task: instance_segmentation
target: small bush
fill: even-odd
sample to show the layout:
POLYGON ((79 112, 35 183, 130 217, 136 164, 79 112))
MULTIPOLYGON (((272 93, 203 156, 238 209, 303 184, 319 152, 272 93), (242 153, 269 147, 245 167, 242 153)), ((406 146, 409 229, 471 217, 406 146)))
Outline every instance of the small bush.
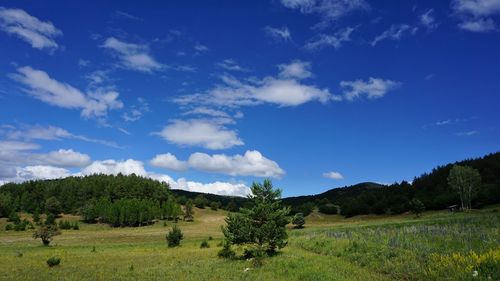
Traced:
POLYGON ((54 225, 55 223, 55 216, 53 214, 49 213, 46 218, 45 222, 43 223, 46 225, 54 225))
POLYGON ((166 238, 168 245, 168 247, 175 247, 180 245, 180 241, 183 239, 183 235, 181 230, 176 226, 175 224, 171 231, 170 230, 166 236, 166 238))
POLYGON ((18 221, 20 222, 16 222, 14 226, 14 230, 17 231, 25 231, 26 229, 27 222, 25 221, 18 221))
POLYGON ((16 223, 21 221, 19 215, 18 216, 17 212, 13 212, 9 215, 8 220, 9 222, 13 222, 16 223))
POLYGON ((78 222, 75 222, 72 227, 73 230, 79 230, 80 229, 79 226, 78 222))
POLYGON ((209 248, 210 246, 208 242, 206 241, 208 240, 203 240, 200 245, 200 248, 209 248))
POLYGON ((319 208, 319 212, 323 213, 324 214, 337 214, 338 212, 337 206, 333 204, 329 203, 318 206, 320 207, 319 208))
POLYGON ((210 236, 208 238, 209 241, 213 240, 213 238, 214 237, 210 236))
POLYGON ((53 267, 59 265, 61 260, 59 257, 52 257, 47 260, 47 263, 49 267, 53 267))
POLYGON ((292 219, 292 224, 293 224, 295 228, 303 228, 305 223, 305 219, 303 214, 301 213, 296 213, 292 219))
POLYGON ((219 251, 217 255, 222 258, 234 258, 236 254, 231 248, 231 246, 229 242, 225 241, 222 244, 222 249, 220 250, 219 251))
POLYGON ((60 222, 59 220, 59 228, 62 229, 67 230, 72 229, 72 227, 71 222, 67 221, 65 221, 61 220, 60 222))
POLYGON ((5 226, 5 230, 8 231, 13 230, 14 229, 14 225, 12 224, 8 224, 5 226))

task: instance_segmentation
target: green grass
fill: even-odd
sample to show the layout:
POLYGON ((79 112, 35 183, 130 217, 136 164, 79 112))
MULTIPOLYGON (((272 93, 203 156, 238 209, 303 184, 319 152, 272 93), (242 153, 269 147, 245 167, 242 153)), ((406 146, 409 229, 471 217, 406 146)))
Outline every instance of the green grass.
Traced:
MULTIPOLYGON (((251 261, 217 259, 218 244, 222 237, 219 227, 224 223, 225 211, 196 210, 194 223, 179 222, 185 238, 179 248, 168 248, 164 237, 170 226, 164 227, 162 222, 139 228, 111 228, 105 225, 80 224, 80 230, 64 230, 62 235, 56 237, 50 247, 43 247, 40 241, 31 239, 31 231, 18 232, 4 231, 5 219, 0 220, 0 280, 319 280, 486 280, 485 271, 496 275, 500 266, 500 215, 489 209, 479 212, 453 214, 445 212, 428 212, 416 220, 412 215, 391 216, 367 216, 344 219, 339 216, 327 216, 315 213, 306 218, 306 229, 290 230, 289 245, 277 256, 265 259, 263 267, 253 268, 251 261), (51 268, 47 267, 46 260, 53 256, 61 257, 61 265, 51 268), (215 239, 208 241, 210 248, 200 249, 200 243, 210 236, 215 239), (479 270, 477 278, 472 279, 472 270, 479 270), (470 256, 471 251, 477 254, 478 258, 470 256)), ((78 220, 78 217, 64 216, 64 220, 78 220)), ((492 275, 493 280, 498 280, 500 276, 492 275)))

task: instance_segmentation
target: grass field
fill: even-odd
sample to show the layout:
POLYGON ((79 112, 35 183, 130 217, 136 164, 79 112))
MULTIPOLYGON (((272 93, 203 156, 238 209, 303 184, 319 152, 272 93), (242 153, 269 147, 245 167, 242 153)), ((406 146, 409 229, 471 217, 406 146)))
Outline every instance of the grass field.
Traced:
MULTIPOLYGON (((500 280, 500 216, 497 205, 483 210, 469 213, 428 212, 418 219, 410 215, 392 216, 363 216, 346 219, 339 216, 314 213, 306 218, 306 228, 298 230, 289 229, 289 244, 279 255, 265 260, 263 266, 256 268, 248 260, 226 260, 217 258, 218 245, 222 238, 220 227, 224 222, 225 212, 196 209, 195 223, 179 222, 185 238, 179 248, 166 248, 165 235, 169 228, 163 226, 163 222, 139 228, 111 228, 105 225, 91 225, 80 223, 80 230, 63 230, 62 235, 55 237, 50 247, 43 247, 40 241, 31 238, 31 230, 19 232, 3 230, 7 219, 0 220, 0 280, 321 280, 500 280), (47 267, 46 260, 53 256, 61 257, 61 265, 51 268, 47 267), (201 240, 212 238, 209 249, 200 249, 201 240)), ((64 216, 64 220, 79 220, 74 216, 64 216)))

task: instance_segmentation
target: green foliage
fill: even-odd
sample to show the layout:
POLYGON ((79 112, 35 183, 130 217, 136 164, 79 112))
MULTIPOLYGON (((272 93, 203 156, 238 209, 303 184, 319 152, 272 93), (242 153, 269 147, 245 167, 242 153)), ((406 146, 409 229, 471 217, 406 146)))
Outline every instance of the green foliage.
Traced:
POLYGON ((82 210, 84 221, 91 223, 95 222, 99 219, 99 222, 106 223, 114 227, 133 226, 140 226, 149 224, 156 218, 162 218, 162 209, 159 203, 148 199, 121 199, 111 202, 105 199, 101 199, 101 200, 89 202, 82 210))
POLYGON ((14 229, 14 225, 9 223, 10 224, 6 224, 5 229, 7 231, 13 230, 14 229))
POLYGON ((328 203, 320 205, 318 209, 319 211, 320 212, 324 214, 337 214, 338 212, 337 206, 331 203, 328 203))
POLYGON ((57 227, 58 226, 52 225, 46 225, 39 227, 33 234, 33 238, 36 239, 40 238, 41 239, 44 246, 48 246, 53 239, 54 236, 58 235, 62 234, 61 233, 57 227))
POLYGON ((194 205, 198 208, 204 209, 207 204, 208 204, 208 200, 202 195, 198 195, 194 200, 194 205))
POLYGON ((62 211, 62 209, 60 201, 54 196, 48 198, 45 203, 45 208, 46 214, 53 214, 54 216, 58 216, 62 211))
POLYGON ((252 192, 250 199, 252 202, 252 208, 247 209, 245 208, 241 209, 241 214, 229 214, 226 220, 227 225, 222 228, 223 233, 227 242, 231 244, 246 244, 264 249, 267 254, 273 254, 276 250, 284 247, 287 243, 286 225, 288 224, 288 218, 289 208, 282 208, 280 198, 282 192, 278 189, 274 190, 270 180, 266 179, 263 184, 253 183, 251 188, 252 192))
POLYGON ((47 260, 47 264, 49 267, 53 267, 59 265, 61 260, 59 257, 51 257, 47 260))
POLYGON ((176 226, 178 225, 174 225, 174 227, 167 233, 166 238, 168 246, 169 247, 175 247, 179 246, 182 239, 183 239, 183 235, 181 230, 176 226))
POLYGON ((475 169, 467 166, 454 165, 449 174, 448 179, 448 183, 451 187, 457 191, 460 197, 461 207, 463 210, 467 210, 471 209, 471 205, 472 199, 476 196, 479 187, 481 183, 481 176, 479 172, 475 169))
POLYGON ((0 218, 3 217, 5 217, 9 215, 14 211, 13 204, 13 200, 11 195, 7 193, 0 193, 0 218))
POLYGON ((36 209, 35 210, 32 215, 33 221, 38 224, 38 222, 39 224, 41 219, 40 216, 40 212, 38 208, 36 209))
POLYGON ((210 209, 214 211, 216 211, 221 207, 221 203, 219 202, 211 202, 210 205, 210 209))
POLYGON ((22 221, 19 221, 15 222, 14 226, 14 230, 17 231, 25 231, 27 227, 28 226, 32 224, 29 221, 25 220, 22 221))
POLYGON ((224 240, 222 243, 222 248, 217 252, 218 257, 229 259, 235 258, 236 254, 234 250, 232 250, 230 241, 224 240))
POLYGON ((7 221, 16 223, 19 222, 20 222, 20 218, 17 212, 12 212, 9 216, 7 221))
POLYGON ((302 213, 298 213, 294 215, 292 219, 292 224, 293 224, 295 228, 303 228, 303 227, 305 224, 305 219, 303 214, 302 213))
POLYGON ((44 224, 47 225, 55 225, 55 218, 54 214, 50 213, 49 213, 46 218, 44 224))
POLYGON ((27 181, 20 183, 9 183, 2 185, 0 195, 0 217, 7 216, 14 210, 32 213, 37 209, 42 210, 46 210, 55 214, 62 212, 76 214, 83 210, 87 204, 97 200, 103 199, 113 202, 122 199, 146 199, 157 202, 161 204, 167 200, 171 195, 168 184, 159 182, 154 180, 133 175, 108 175, 101 174, 79 177, 68 177, 63 179, 27 181), (55 203, 54 197, 60 204, 55 203), (8 212, 4 213, 6 209, 8 212))
POLYGON ((72 225, 70 221, 60 220, 58 224, 59 228, 60 229, 67 230, 72 228, 72 225))
POLYGON ((193 221, 194 219, 193 214, 194 216, 193 203, 193 202, 190 198, 188 201, 187 199, 184 209, 184 220, 187 221, 193 221))
POLYGON ((200 245, 200 248, 210 248, 210 246, 207 240, 203 240, 200 245))
POLYGON ((73 230, 79 230, 80 229, 79 224, 78 222, 74 222, 73 226, 72 227, 73 230))
POLYGON ((425 206, 419 199, 415 198, 414 198, 410 201, 409 206, 410 204, 410 209, 418 218, 422 212, 425 211, 425 206))

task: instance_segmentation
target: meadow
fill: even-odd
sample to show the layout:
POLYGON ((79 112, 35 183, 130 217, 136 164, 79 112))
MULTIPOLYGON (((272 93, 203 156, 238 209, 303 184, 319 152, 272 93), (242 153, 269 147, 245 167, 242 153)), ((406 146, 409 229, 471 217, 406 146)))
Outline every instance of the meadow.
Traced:
MULTIPOLYGON (((165 235, 173 223, 160 221, 153 225, 133 228, 112 228, 106 225, 80 223, 80 230, 63 230, 62 235, 56 236, 50 247, 44 247, 41 242, 31 237, 32 231, 4 231, 6 219, 0 219, 0 280, 218 280, 453 280, 500 280, 500 222, 499 205, 468 213, 426 212, 418 219, 409 214, 394 216, 358 216, 346 219, 338 215, 325 215, 315 212, 306 218, 306 227, 302 229, 289 229, 289 243, 278 255, 265 259, 262 266, 255 268, 250 260, 227 260, 216 257, 222 235, 220 229, 227 212, 204 209, 195 209, 195 222, 178 222, 184 234, 184 239, 179 248, 167 248, 165 235), (61 264, 52 268, 47 267, 46 260, 53 256, 61 257, 61 264), (199 248, 202 240, 208 240, 209 248, 199 248)), ((65 216, 61 219, 76 221, 80 218, 76 216, 65 216)))

